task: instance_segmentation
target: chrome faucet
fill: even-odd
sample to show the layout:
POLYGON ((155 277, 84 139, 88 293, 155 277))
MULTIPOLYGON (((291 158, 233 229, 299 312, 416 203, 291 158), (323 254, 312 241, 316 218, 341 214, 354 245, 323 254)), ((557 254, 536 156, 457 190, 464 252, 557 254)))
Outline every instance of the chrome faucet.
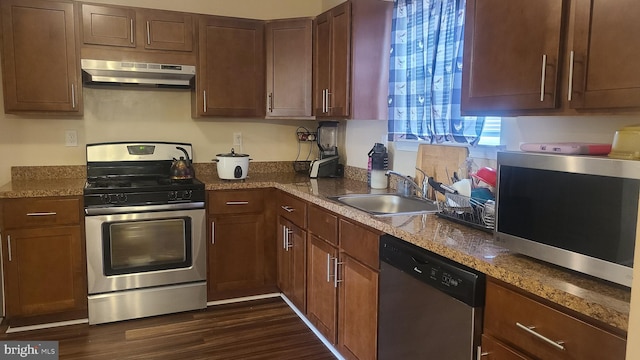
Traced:
POLYGON ((416 190, 420 192, 422 198, 428 199, 428 177, 425 172, 418 168, 415 169, 423 174, 423 178, 422 185, 418 185, 410 176, 407 176, 392 170, 387 171, 387 176, 395 175, 403 180, 405 184, 410 186, 416 190))

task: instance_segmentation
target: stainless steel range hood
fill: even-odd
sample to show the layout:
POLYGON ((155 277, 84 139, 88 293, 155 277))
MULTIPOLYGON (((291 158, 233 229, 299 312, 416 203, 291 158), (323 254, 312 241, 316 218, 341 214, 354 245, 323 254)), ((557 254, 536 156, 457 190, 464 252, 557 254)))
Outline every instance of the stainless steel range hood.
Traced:
POLYGON ((83 83, 88 84, 131 85, 153 87, 166 87, 189 88, 191 80, 195 77, 195 66, 187 65, 144 63, 117 61, 94 60, 90 59, 82 59, 81 63, 83 75, 83 83))

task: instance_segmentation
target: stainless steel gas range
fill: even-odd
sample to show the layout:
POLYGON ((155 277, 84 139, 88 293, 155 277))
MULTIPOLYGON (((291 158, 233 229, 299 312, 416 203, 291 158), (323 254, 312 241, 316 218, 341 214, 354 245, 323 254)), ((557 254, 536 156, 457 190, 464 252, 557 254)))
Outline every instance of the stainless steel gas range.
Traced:
POLYGON ((96 324, 197 309, 206 308, 206 264, 205 197, 204 184, 196 179, 171 180, 170 171, 173 159, 184 155, 183 148, 192 159, 192 144, 159 142, 94 143, 87 145, 87 182, 84 190, 89 324, 96 324))

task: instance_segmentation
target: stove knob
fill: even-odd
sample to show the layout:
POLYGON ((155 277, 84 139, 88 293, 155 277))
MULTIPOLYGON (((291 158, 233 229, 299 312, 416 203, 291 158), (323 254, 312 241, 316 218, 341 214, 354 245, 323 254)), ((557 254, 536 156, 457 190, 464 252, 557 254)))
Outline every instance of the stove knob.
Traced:
POLYGON ((117 199, 116 201, 120 203, 125 203, 127 200, 127 195, 123 193, 120 193, 116 195, 117 199))
POLYGON ((182 195, 182 199, 187 200, 191 199, 192 195, 192 191, 190 190, 185 190, 182 195))
POLYGON ((172 201, 176 200, 178 196, 178 192, 176 191, 170 191, 168 194, 168 200, 172 201))
POLYGON ((109 204, 110 202, 110 198, 109 194, 101 194, 100 196, 100 200, 105 204, 109 204))

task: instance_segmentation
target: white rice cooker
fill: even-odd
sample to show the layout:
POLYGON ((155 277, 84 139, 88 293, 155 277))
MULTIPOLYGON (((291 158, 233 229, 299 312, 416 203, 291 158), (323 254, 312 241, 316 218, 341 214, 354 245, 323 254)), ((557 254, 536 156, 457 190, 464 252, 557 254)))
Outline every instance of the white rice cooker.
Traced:
POLYGON ((247 176, 250 158, 248 154, 243 154, 235 153, 234 149, 232 148, 230 153, 222 154, 217 154, 217 159, 213 160, 217 162, 217 172, 220 179, 227 180, 238 180, 245 179, 247 176))

